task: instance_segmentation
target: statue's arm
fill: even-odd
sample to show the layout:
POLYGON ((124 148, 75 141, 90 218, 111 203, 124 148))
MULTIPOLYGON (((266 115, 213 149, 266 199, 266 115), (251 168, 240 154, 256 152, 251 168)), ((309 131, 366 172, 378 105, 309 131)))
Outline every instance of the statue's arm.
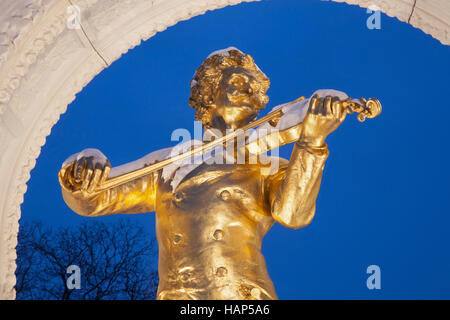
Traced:
POLYGON ((131 181, 122 185, 100 192, 95 192, 95 186, 107 178, 110 170, 109 162, 103 154, 97 150, 93 150, 96 152, 89 151, 71 160, 70 158, 66 161, 58 175, 62 190, 63 199, 70 208, 75 212, 84 216, 102 216, 122 213, 127 214, 151 212, 155 210, 156 189, 158 184, 159 175, 157 172, 131 181))
POLYGON ((313 219, 315 212, 316 202, 321 182, 325 162, 328 156, 328 150, 326 146, 319 148, 314 148, 309 146, 301 141, 295 143, 291 157, 288 166, 279 170, 279 172, 269 177, 267 181, 268 182, 269 198, 271 213, 274 219, 284 226, 295 229, 303 227, 309 224, 313 219))
POLYGON ((86 196, 79 192, 77 193, 62 187, 62 193, 65 203, 75 212, 84 216, 100 216, 118 214, 130 214, 152 212, 155 210, 155 205, 157 178, 157 174, 151 174, 149 175, 129 182, 120 186, 109 189, 100 193, 86 196))
POLYGON ((278 172, 274 177, 268 179, 269 185, 266 190, 269 190, 269 201, 272 215, 276 221, 290 228, 300 228, 309 224, 314 216, 316 200, 319 190, 325 163, 329 153, 325 140, 328 135, 339 127, 346 117, 346 112, 339 97, 326 95, 322 96, 316 94, 310 100, 308 112, 303 120, 299 140, 295 143, 292 155, 287 168, 278 172))

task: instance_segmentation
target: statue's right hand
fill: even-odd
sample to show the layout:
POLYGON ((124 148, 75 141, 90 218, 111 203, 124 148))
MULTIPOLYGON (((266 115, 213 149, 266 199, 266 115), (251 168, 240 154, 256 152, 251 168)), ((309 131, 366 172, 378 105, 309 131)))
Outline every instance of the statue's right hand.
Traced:
POLYGON ((63 164, 58 176, 60 184, 65 190, 73 192, 80 191, 86 197, 92 195, 96 187, 107 179, 107 178, 111 169, 110 161, 97 149, 86 149, 79 153, 70 156, 63 164))

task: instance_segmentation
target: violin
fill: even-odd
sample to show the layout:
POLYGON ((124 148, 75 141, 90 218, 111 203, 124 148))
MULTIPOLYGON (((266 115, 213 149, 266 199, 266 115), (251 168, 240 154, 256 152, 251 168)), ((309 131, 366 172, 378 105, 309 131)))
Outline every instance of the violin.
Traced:
MULTIPOLYGON (((174 163, 188 158, 202 155, 206 152, 218 146, 223 145, 254 128, 264 125, 269 129, 266 134, 256 139, 247 139, 242 151, 249 152, 246 154, 258 155, 298 140, 301 132, 302 122, 296 123, 288 127, 277 130, 277 126, 288 108, 293 106, 301 102, 309 104, 303 96, 291 102, 286 104, 265 116, 250 123, 245 126, 226 135, 197 147, 193 147, 188 151, 124 174, 107 179, 95 188, 94 193, 98 193, 113 188, 162 169, 174 163)), ((380 101, 376 98, 366 99, 362 98, 358 100, 347 98, 341 102, 343 106, 348 114, 357 113, 357 117, 358 121, 363 122, 368 118, 373 118, 379 115, 382 109, 380 101)))

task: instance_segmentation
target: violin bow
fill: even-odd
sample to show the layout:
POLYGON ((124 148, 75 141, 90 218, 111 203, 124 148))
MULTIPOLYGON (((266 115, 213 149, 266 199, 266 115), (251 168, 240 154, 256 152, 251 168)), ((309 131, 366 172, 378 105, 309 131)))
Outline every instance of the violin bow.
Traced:
MULTIPOLYGON (((192 148, 188 151, 171 157, 142 168, 111 178, 106 180, 95 188, 94 193, 101 192, 121 185, 159 170, 178 161, 181 161, 193 156, 198 156, 219 145, 222 145, 235 138, 240 134, 267 122, 273 126, 275 126, 284 114, 281 107, 276 110, 271 112, 265 116, 250 123, 245 126, 222 137, 197 147, 192 148)), ((381 113, 381 104, 378 99, 372 98, 368 100, 363 98, 358 100, 349 98, 341 102, 346 109, 347 113, 351 114, 356 112, 358 121, 363 122, 367 118, 373 118, 377 116, 381 113)), ((306 98, 302 97, 285 105, 287 105, 298 102, 306 98)))

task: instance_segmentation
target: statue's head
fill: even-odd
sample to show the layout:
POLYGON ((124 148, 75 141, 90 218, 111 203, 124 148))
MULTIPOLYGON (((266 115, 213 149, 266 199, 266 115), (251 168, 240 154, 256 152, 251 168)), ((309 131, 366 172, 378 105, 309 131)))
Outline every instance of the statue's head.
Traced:
POLYGON ((229 129, 236 129, 241 127, 253 120, 257 117, 260 110, 264 108, 268 102, 268 97, 266 93, 270 85, 270 80, 258 67, 251 56, 243 53, 234 47, 214 52, 209 56, 197 70, 191 82, 191 96, 189 99, 189 105, 196 110, 196 119, 202 122, 205 127, 210 128, 216 128, 222 130, 229 129))

